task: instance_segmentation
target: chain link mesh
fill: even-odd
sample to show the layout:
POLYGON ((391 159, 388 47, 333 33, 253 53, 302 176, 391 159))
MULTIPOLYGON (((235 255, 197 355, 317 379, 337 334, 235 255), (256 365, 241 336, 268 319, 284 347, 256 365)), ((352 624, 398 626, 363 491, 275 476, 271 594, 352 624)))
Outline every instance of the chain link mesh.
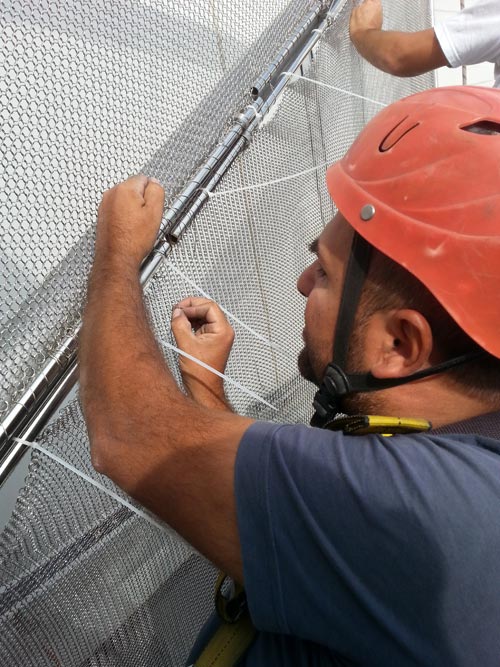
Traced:
POLYGON ((251 85, 310 9, 320 3, 310 0, 279 0, 249 9, 246 4, 219 0, 194 3, 187 0, 104 2, 100 0, 47 1, 9 0, 2 4, 0 56, 0 107, 2 134, 0 149, 0 236, 2 263, 0 267, 0 369, 0 418, 5 415, 78 320, 92 255, 94 222, 101 192, 115 183, 141 170, 162 180, 169 200, 179 191, 222 136, 234 114, 249 102, 251 85))
MULTIPOLYGON (((246 92, 314 4, 304 1, 272 3, 212 2, 20 2, 11 2, 3 14, 6 83, 0 89, 5 137, 1 158, 2 292, 2 396, 6 406, 13 402, 79 315, 92 252, 95 211, 102 189, 140 168, 163 181, 170 199, 182 186, 218 140, 235 112, 250 100, 246 92)), ((350 1, 344 8, 301 74, 328 87, 303 79, 291 80, 285 93, 146 289, 146 301, 158 340, 173 343, 169 323, 173 304, 200 288, 232 313, 236 339, 226 374, 276 407, 271 409, 230 384, 227 396, 238 412, 268 420, 308 422, 313 389, 297 375, 296 358, 300 348, 304 301, 293 285, 308 261, 307 247, 335 212, 324 185, 325 165, 339 158, 380 105, 347 94, 353 92, 384 104, 432 84, 431 76, 402 81, 388 77, 362 62, 348 42, 350 1)), ((0 666, 182 666, 197 632, 211 610, 214 569, 166 527, 155 526, 107 495, 105 489, 136 505, 91 467, 84 421, 76 400, 43 433, 38 443, 102 485, 101 491, 37 450, 33 452, 30 471, 11 520, 0 537, 0 666)), ((420 0, 387 7, 387 26, 410 30, 428 25, 428 2, 420 0)), ((166 350, 165 355, 178 378, 176 354, 166 350)))

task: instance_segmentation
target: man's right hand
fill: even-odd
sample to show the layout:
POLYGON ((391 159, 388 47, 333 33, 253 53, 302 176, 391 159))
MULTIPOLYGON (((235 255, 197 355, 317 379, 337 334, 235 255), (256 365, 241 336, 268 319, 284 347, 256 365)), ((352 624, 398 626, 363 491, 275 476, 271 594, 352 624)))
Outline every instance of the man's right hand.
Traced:
POLYGON ((350 21, 350 36, 352 41, 356 45, 357 40, 362 39, 362 34, 369 30, 381 30, 383 22, 383 12, 381 0, 365 0, 359 5, 354 7, 351 14, 350 21))
MULTIPOLYGON (((210 366, 221 373, 224 372, 234 339, 234 332, 218 305, 213 301, 199 297, 189 297, 178 303, 173 309, 171 325, 178 347, 183 351, 210 366)), ((225 397, 222 378, 182 355, 178 359, 184 385, 189 395, 197 402, 207 407, 222 409, 231 409, 225 397)))

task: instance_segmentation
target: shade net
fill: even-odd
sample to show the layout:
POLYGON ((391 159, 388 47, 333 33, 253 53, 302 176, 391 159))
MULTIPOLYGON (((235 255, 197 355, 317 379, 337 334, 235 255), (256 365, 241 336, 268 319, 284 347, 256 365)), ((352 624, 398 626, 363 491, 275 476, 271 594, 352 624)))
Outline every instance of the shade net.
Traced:
MULTIPOLYGON (((209 2, 11 2, 3 11, 4 83, 0 84, 3 133, 1 165, 1 398, 5 414, 80 318, 86 279, 91 262, 96 211, 102 190, 140 169, 162 181, 169 201, 181 190, 250 99, 249 90, 316 3, 297 0, 270 3, 216 0, 209 2)), ((189 294, 207 294, 225 308, 237 335, 227 370, 226 391, 236 411, 261 419, 306 423, 311 415, 312 387, 297 375, 296 360, 301 344, 304 299, 295 290, 295 280, 309 261, 307 247, 335 212, 324 183, 326 165, 341 157, 365 123, 387 103, 433 84, 432 76, 398 80, 378 72, 359 58, 347 39, 351 3, 347 1, 300 73, 303 78, 290 79, 284 94, 146 288, 145 296, 155 334, 177 378, 179 374, 169 322, 173 305, 189 294)), ((85 425, 76 399, 40 435, 27 478, 12 516, 0 539, 0 666, 182 665, 201 626, 211 611, 215 569, 169 529, 91 468, 85 425)), ((412 31, 429 25, 428 2, 396 2, 387 7, 386 26, 412 31)))

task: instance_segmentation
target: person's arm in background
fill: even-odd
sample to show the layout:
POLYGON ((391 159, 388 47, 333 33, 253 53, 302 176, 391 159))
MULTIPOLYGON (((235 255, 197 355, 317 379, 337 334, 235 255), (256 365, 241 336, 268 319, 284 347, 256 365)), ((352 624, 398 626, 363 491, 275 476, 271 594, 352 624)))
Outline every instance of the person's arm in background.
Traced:
POLYGON ((441 48, 433 28, 413 33, 382 30, 383 14, 381 0, 365 0, 358 6, 353 8, 350 19, 350 34, 351 40, 360 55, 377 68, 393 75, 402 77, 418 75, 449 64, 441 48))
POLYGON ((178 388, 152 333, 145 309, 140 281, 140 264, 155 242, 163 210, 164 192, 160 185, 144 176, 135 176, 105 193, 99 210, 94 263, 90 277, 79 348, 81 401, 89 435, 93 466, 163 519, 198 550, 234 579, 243 583, 241 552, 237 525, 234 489, 234 466, 240 440, 252 421, 223 409, 210 409, 196 403, 178 388))

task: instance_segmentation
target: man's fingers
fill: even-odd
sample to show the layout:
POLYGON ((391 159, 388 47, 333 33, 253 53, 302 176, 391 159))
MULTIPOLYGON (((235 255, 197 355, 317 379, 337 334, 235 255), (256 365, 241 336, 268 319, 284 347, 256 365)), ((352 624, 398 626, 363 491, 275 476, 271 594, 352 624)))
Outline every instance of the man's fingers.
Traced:
POLYGON ((227 322, 224 314, 220 308, 214 301, 200 297, 190 297, 178 303, 177 306, 183 309, 189 319, 198 319, 203 320, 205 319, 209 322, 227 322))
POLYGON ((184 313, 182 309, 178 308, 174 308, 172 313, 171 326, 172 331, 175 337, 178 344, 184 339, 186 335, 192 336, 192 327, 190 322, 184 313))
POLYGON ((225 317, 221 310, 212 302, 210 302, 197 306, 187 306, 182 309, 187 318, 192 322, 199 322, 216 325, 218 327, 229 326, 225 317))
POLYGON ((220 334, 220 328, 217 322, 203 322, 197 329, 195 334, 193 331, 193 322, 197 320, 199 322, 201 318, 190 318, 187 316, 185 311, 179 308, 174 308, 171 321, 171 328, 177 343, 179 347, 183 348, 187 344, 187 338, 194 339, 196 335, 211 334, 220 334))
POLYGON ((191 306, 200 306, 198 305, 216 303, 211 300, 205 297, 200 297, 190 296, 178 302, 177 307, 184 308, 191 306))

